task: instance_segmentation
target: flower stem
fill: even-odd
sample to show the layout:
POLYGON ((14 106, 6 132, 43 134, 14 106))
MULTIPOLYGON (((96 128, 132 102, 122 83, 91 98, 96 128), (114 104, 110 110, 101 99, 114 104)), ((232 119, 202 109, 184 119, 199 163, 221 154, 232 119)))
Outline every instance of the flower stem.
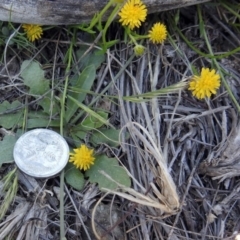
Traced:
MULTIPOLYGON (((212 58, 212 61, 214 65, 215 65, 218 70, 221 77, 221 79, 231 99, 235 105, 238 111, 240 112, 240 107, 228 84, 222 72, 222 70, 220 66, 215 58, 212 58)), ((209 42, 207 34, 205 30, 204 22, 203 21, 200 6, 198 6, 197 11, 198 9, 199 20, 199 24, 201 33, 202 33, 204 38, 205 38, 206 43, 211 56, 214 56, 214 54, 212 50, 211 44, 209 42)))
MULTIPOLYGON (((66 70, 66 76, 63 94, 61 101, 61 105, 60 122, 60 133, 63 137, 64 114, 65 116, 65 104, 67 93, 69 78, 69 74, 71 66, 72 60, 73 47, 75 40, 76 33, 76 29, 75 29, 69 49, 68 54, 68 62, 66 70)), ((64 217, 64 169, 63 169, 60 176, 60 239, 63 240, 65 239, 64 217)))
MULTIPOLYGON (((119 11, 119 4, 117 4, 112 12, 108 18, 108 19, 106 23, 102 32, 102 38, 104 47, 105 49, 106 43, 106 34, 107 30, 112 22, 115 18, 117 14, 119 11)), ((111 1, 109 3, 113 4, 111 2, 111 1)))

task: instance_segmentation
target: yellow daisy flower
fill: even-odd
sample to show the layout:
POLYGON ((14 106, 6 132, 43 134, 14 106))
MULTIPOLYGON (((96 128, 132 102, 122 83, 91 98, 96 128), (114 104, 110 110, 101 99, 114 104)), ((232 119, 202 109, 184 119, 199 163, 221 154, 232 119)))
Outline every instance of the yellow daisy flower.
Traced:
POLYGON ((78 168, 85 171, 89 169, 92 164, 93 166, 95 158, 93 155, 93 150, 89 149, 86 145, 81 145, 79 148, 75 149, 73 149, 74 153, 70 153, 70 157, 69 162, 71 162, 78 168))
POLYGON ((202 68, 201 73, 201 75, 199 76, 194 75, 192 79, 190 80, 188 89, 192 91, 193 96, 194 96, 199 99, 202 99, 206 97, 211 98, 209 97, 213 94, 216 94, 217 89, 220 87, 220 75, 216 73, 215 69, 211 70, 208 68, 202 68))
POLYGON ((128 0, 124 5, 120 12, 119 11, 120 20, 119 20, 123 26, 129 26, 129 27, 131 30, 136 27, 140 27, 141 23, 145 21, 147 15, 147 11, 146 7, 142 2, 141 0, 128 0))
POLYGON ((32 42, 38 39, 40 39, 43 33, 42 27, 40 25, 28 24, 23 24, 22 26, 24 30, 24 31, 27 35, 28 40, 32 42))
POLYGON ((149 36, 149 38, 152 42, 157 44, 158 43, 163 43, 165 39, 166 41, 167 35, 167 30, 165 25, 161 23, 155 23, 149 32, 148 38, 149 36))
POLYGON ((145 50, 144 46, 138 44, 138 46, 137 44, 134 48, 134 52, 136 56, 142 56, 143 55, 145 50))

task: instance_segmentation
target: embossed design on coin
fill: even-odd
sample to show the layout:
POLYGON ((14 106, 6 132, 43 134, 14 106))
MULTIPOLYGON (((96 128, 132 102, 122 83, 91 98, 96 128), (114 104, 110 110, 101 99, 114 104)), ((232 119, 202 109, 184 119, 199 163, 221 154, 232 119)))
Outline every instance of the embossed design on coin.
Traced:
POLYGON ((40 178, 49 177, 53 176, 58 173, 64 168, 68 161, 69 157, 69 149, 68 145, 63 137, 57 133, 51 130, 43 129, 36 129, 27 132, 20 137, 15 144, 13 153, 14 159, 17 165, 22 171, 31 176, 40 178))

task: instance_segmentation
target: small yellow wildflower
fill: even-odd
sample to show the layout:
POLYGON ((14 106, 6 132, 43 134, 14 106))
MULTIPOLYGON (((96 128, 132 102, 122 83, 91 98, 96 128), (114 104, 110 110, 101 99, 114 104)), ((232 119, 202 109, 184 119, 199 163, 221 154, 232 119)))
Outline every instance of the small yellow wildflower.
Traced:
POLYGON ((23 24, 22 26, 24 30, 24 32, 26 32, 28 40, 32 42, 38 39, 40 39, 43 33, 42 27, 40 25, 28 24, 23 24))
POLYGON ((161 23, 155 23, 149 32, 148 38, 149 36, 149 38, 152 42, 157 44, 158 43, 163 43, 164 41, 167 37, 167 30, 165 25, 161 23))
POLYGON ((136 27, 140 27, 141 23, 145 21, 147 15, 147 11, 146 7, 142 2, 141 0, 128 0, 124 5, 120 12, 119 11, 120 20, 119 20, 123 26, 129 26, 129 27, 131 30, 136 27))
POLYGON ((70 158, 69 162, 73 162, 74 165, 81 170, 83 170, 85 171, 89 169, 91 165, 95 164, 94 163, 95 157, 93 157, 93 150, 89 149, 86 145, 81 145, 79 148, 75 149, 73 149, 74 153, 70 153, 70 158))
POLYGON ((144 46, 138 44, 138 46, 137 44, 134 48, 134 52, 136 56, 142 56, 143 55, 145 50, 144 46))
POLYGON ((212 94, 216 94, 217 89, 220 87, 220 75, 216 73, 216 72, 214 69, 210 71, 210 69, 208 68, 202 68, 201 73, 201 75, 199 76, 194 75, 189 84, 189 88, 188 89, 192 91, 193 96, 194 96, 199 99, 204 99, 202 98, 208 97, 209 98, 212 94))

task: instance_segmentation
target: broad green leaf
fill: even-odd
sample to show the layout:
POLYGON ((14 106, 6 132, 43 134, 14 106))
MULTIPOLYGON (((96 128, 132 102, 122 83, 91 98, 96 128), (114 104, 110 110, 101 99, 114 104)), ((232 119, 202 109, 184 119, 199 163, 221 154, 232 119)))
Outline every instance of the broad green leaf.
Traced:
POLYGON ((46 119, 36 118, 34 119, 28 119, 27 124, 27 128, 29 129, 38 128, 55 127, 59 127, 60 125, 60 121, 58 120, 52 120, 46 119))
POLYGON ((77 133, 73 132, 70 132, 69 135, 70 135, 72 144, 73 144, 77 147, 81 145, 83 142, 84 139, 85 141, 86 135, 87 133, 84 134, 82 131, 82 136, 80 132, 75 132, 77 133))
POLYGON ((65 169, 65 178, 67 183, 75 189, 79 191, 83 189, 85 183, 84 176, 72 163, 68 163, 65 169))
POLYGON ((95 69, 99 68, 99 67, 105 60, 105 54, 98 50, 95 50, 90 52, 85 55, 85 52, 90 48, 87 46, 81 46, 81 47, 76 53, 78 59, 81 59, 79 65, 80 70, 82 70, 88 66, 93 64, 95 67, 95 69))
POLYGON ((9 114, 4 112, 10 111, 8 110, 14 110, 23 105, 18 101, 15 101, 11 103, 7 102, 9 101, 4 101, 4 102, 0 104, 0 113, 2 114, 4 113, 5 113, 6 114, 2 115, 0 115, 0 126, 4 127, 4 128, 8 129, 12 128, 18 124, 22 124, 22 109, 19 110, 13 113, 9 113, 9 114))
POLYGON ((42 111, 38 111, 34 112, 30 111, 28 114, 27 125, 26 125, 28 129, 37 128, 43 127, 41 128, 50 127, 59 127, 60 125, 60 120, 58 118, 54 119, 50 119, 50 115, 45 113, 42 111))
POLYGON ((105 144, 111 146, 111 147, 115 147, 119 146, 119 138, 120 130, 110 129, 98 129, 98 131, 94 131, 89 140, 94 146, 101 144, 105 144))
POLYGON ((39 105, 43 108, 44 112, 50 115, 51 113, 51 115, 55 115, 59 113, 60 112, 60 108, 58 103, 55 98, 53 98, 51 97, 51 93, 50 93, 46 95, 43 99, 38 102, 39 105))
MULTIPOLYGON (((87 131, 94 129, 99 128, 102 126, 103 126, 103 124, 99 119, 94 117, 90 115, 91 116, 87 116, 82 122, 82 123, 79 124, 79 129, 87 131)), ((108 114, 107 113, 102 111, 97 111, 99 112, 95 112, 100 116, 105 119, 107 120, 108 116, 108 114)))
POLYGON ((104 118, 97 113, 95 112, 85 105, 79 102, 75 99, 70 96, 67 97, 73 102, 80 108, 86 112, 88 114, 92 116, 97 119, 104 124, 112 127, 113 128, 115 127, 109 123, 109 121, 104 118))
MULTIPOLYGON (((75 139, 76 137, 82 140, 85 140, 88 133, 90 131, 97 128, 101 127, 104 123, 98 120, 98 118, 96 118, 93 116, 89 115, 79 124, 75 126, 71 127, 69 132, 70 132, 71 137, 75 139)), ((100 111, 96 113, 103 118, 106 119, 107 119, 108 115, 106 112, 100 111)))
MULTIPOLYGON (((86 95, 86 93, 82 93, 80 90, 82 89, 86 90, 90 90, 95 79, 96 75, 96 70, 94 66, 95 65, 91 65, 87 67, 86 67, 80 75, 76 82, 74 87, 79 89, 79 92, 76 92, 68 91, 68 98, 69 96, 75 99, 79 102, 81 102, 85 99, 86 95)), ((78 105, 70 100, 67 100, 67 108, 65 114, 65 118, 66 122, 69 122, 72 116, 74 115, 78 108, 78 105)))
POLYGON ((76 131, 71 131, 70 134, 72 138, 76 138, 76 137, 82 140, 85 140, 86 138, 87 132, 85 131, 78 130, 76 131))
POLYGON ((13 149, 17 139, 15 138, 17 137, 10 135, 8 135, 4 137, 2 141, 0 141, 0 150, 1 154, 0 161, 0 167, 5 163, 10 163, 14 162, 13 155, 13 149))
POLYGON ((130 179, 126 171, 123 167, 119 166, 117 159, 113 158, 109 158, 105 155, 101 155, 96 157, 95 164, 88 170, 85 173, 86 176, 89 177, 89 181, 92 183, 98 183, 100 189, 103 188, 111 189, 113 190, 117 188, 117 184, 114 182, 115 181, 121 184, 127 187, 130 187, 131 183, 130 179), (110 180, 106 175, 107 175, 111 178, 110 180), (114 181, 111 180, 112 178, 114 181))
POLYGON ((39 63, 34 61, 26 60, 22 63, 21 68, 21 75, 24 81, 24 84, 30 88, 29 92, 30 94, 39 95, 45 94, 48 89, 49 91, 49 81, 44 78, 44 72, 41 68, 39 63))
MULTIPOLYGON (((27 60, 22 63, 21 70, 21 75, 24 81, 24 84, 30 88, 29 91, 30 94, 39 95, 47 94, 45 93, 50 89, 48 80, 44 78, 44 72, 41 68, 39 63, 33 61, 27 60)), ((38 103, 43 109, 46 113, 54 115, 60 112, 59 107, 59 106, 55 99, 51 97, 51 93, 49 92, 48 94, 44 96, 45 97, 38 102, 38 103)))

